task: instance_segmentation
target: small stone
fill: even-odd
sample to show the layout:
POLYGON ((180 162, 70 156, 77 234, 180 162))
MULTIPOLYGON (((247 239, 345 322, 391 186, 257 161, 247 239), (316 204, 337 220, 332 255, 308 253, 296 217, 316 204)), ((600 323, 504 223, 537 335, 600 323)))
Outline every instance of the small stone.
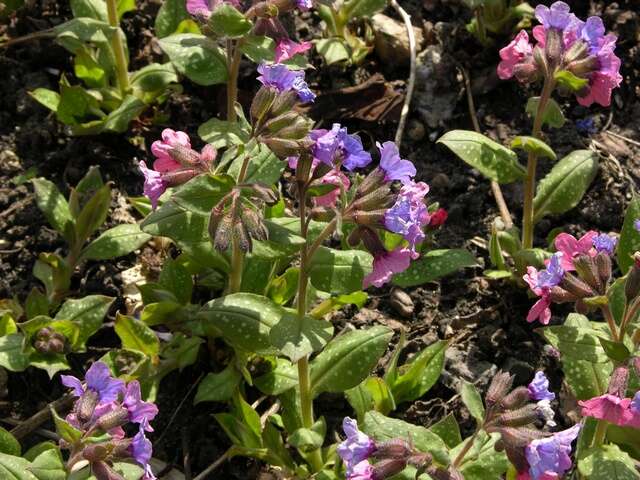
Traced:
POLYGON ((406 318, 410 318, 413 314, 414 310, 414 306, 413 302, 408 294, 402 290, 394 287, 390 294, 390 304, 393 309, 397 313, 401 316, 406 318))
MULTIPOLYGON (((410 54, 409 41, 406 28, 403 22, 398 21, 382 14, 376 14, 371 18, 373 31, 375 36, 375 51, 385 63, 392 65, 396 65, 408 62, 410 58, 410 54)), ((420 50, 423 40, 422 30, 418 28, 414 27, 414 34, 416 42, 416 50, 420 50)))

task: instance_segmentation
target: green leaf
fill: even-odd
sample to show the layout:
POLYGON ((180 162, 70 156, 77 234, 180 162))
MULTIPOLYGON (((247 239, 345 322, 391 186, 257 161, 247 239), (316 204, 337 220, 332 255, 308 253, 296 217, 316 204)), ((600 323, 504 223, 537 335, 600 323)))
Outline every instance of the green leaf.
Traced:
POLYGON ((77 18, 86 17, 105 22, 108 22, 106 3, 100 0, 70 0, 70 4, 73 16, 77 18))
POLYGON ((332 337, 333 333, 333 327, 331 323, 308 316, 306 316, 301 319, 292 311, 287 311, 281 318, 277 324, 271 329, 269 337, 271 344, 279 350, 281 354, 289 358, 292 362, 296 362, 309 354, 322 349, 332 337))
POLYGON ((121 224, 110 229, 104 232, 96 239, 89 244, 82 252, 81 259, 88 260, 105 260, 120 257, 128 254, 140 248, 153 237, 149 234, 142 232, 138 224, 121 224))
POLYGON ((244 15, 230 4, 223 3, 213 11, 209 20, 208 25, 213 31, 217 35, 221 37, 229 37, 233 38, 240 37, 248 33, 252 27, 252 22, 247 19, 244 15))
POLYGON ((608 357, 612 360, 616 362, 626 362, 632 354, 627 347, 621 342, 615 342, 604 338, 598 337, 599 340, 608 357))
POLYGON ((164 263, 158 282, 160 286, 173 294, 179 302, 185 305, 190 303, 192 295, 193 285, 193 281, 191 275, 187 269, 175 260, 170 260, 164 263))
POLYGON ((279 305, 283 305, 290 301, 290 300, 296 295, 300 271, 298 267, 290 267, 281 275, 271 280, 266 295, 279 305))
POLYGON ((412 444, 418 451, 431 453, 436 461, 443 465, 449 464, 449 458, 446 445, 438 435, 423 427, 411 424, 398 419, 393 419, 385 416, 377 412, 367 412, 363 423, 361 427, 363 431, 377 442, 382 442, 393 439, 400 438, 412 444))
POLYGON ((312 392, 314 396, 324 392, 342 392, 354 387, 364 380, 370 373, 386 350, 393 333, 389 328, 377 326, 364 330, 358 330, 349 332, 338 337, 331 341, 326 347, 311 363, 311 378, 312 392))
POLYGON ((45 88, 38 88, 33 91, 28 92, 30 96, 42 105, 55 113, 57 111, 60 101, 60 97, 59 93, 45 88))
POLYGON ((575 207, 580 201, 598 172, 598 162, 596 153, 589 150, 576 150, 560 160, 544 178, 538 184, 534 201, 534 221, 537 221, 546 215, 564 213, 575 207))
POLYGON ((178 34, 160 39, 159 44, 163 51, 168 55, 176 70, 197 84, 207 86, 227 82, 227 73, 225 55, 217 44, 212 40, 203 35, 193 34, 178 34))
POLYGON ((82 209, 76 220, 77 245, 83 245, 88 238, 105 222, 108 214, 111 198, 111 186, 108 184, 103 186, 96 192, 92 196, 82 209))
POLYGON ((444 340, 435 343, 426 348, 412 358, 408 364, 404 365, 399 369, 400 373, 390 385, 391 390, 396 403, 400 403, 415 400, 421 397, 436 383, 442 371, 448 341, 444 340))
POLYGON ((229 175, 218 175, 202 174, 192 179, 177 189, 171 198, 177 205, 185 209, 201 215, 209 216, 212 208, 228 193, 235 184, 235 182, 229 175))
MULTIPOLYGON (((541 332, 548 342, 560 351, 563 357, 567 357, 578 360, 583 360, 598 363, 603 363, 608 361, 608 357, 600 342, 600 337, 604 336, 604 333, 587 327, 577 327, 565 324, 566 325, 553 326, 542 328, 541 332)), ((569 317, 575 316, 582 317, 581 315, 573 313, 569 317)))
POLYGON ((463 402, 471 414, 480 425, 483 421, 485 412, 481 396, 475 386, 468 382, 463 380, 460 389, 460 395, 463 402))
MULTIPOLYGON (((472 447, 466 455, 460 468, 465 480, 483 480, 497 478, 503 478, 503 475, 507 470, 509 463, 504 451, 500 452, 496 451, 495 444, 500 439, 500 435, 496 433, 489 435, 482 431, 478 436, 472 447)), ((458 455, 464 444, 460 444, 450 453, 453 458, 458 455)))
POLYGON ((351 57, 350 50, 345 40, 339 37, 332 37, 330 38, 317 40, 315 43, 316 49, 328 65, 349 61, 351 57))
POLYGON ((287 439, 288 443, 294 447, 306 452, 314 450, 322 447, 326 433, 326 423, 324 418, 320 418, 309 428, 300 428, 294 431, 287 439))
POLYGON ((286 359, 280 358, 276 358, 276 364, 271 371, 255 379, 254 384, 264 393, 268 395, 279 395, 292 388, 298 384, 298 376, 296 366, 286 359))
POLYGON ((634 263, 633 254, 640 249, 640 232, 636 229, 634 224, 637 219, 640 219, 640 197, 634 196, 631 200, 626 210, 623 224, 616 252, 618 265, 624 275, 626 274, 634 263))
POLYGON ((9 455, 4 453, 0 453, 0 477, 4 480, 39 480, 38 478, 28 471, 29 463, 24 459, 20 457, 9 455))
POLYGON ((140 116, 147 106, 142 100, 133 95, 127 95, 119 106, 108 115, 104 122, 103 130, 116 133, 123 133, 128 130, 130 122, 140 116))
POLYGON ((195 244, 205 241, 207 245, 210 245, 207 229, 208 225, 208 216, 190 211, 183 208, 173 201, 170 201, 163 204, 146 218, 141 225, 143 231, 153 236, 161 236, 170 238, 181 245, 186 244, 195 244))
POLYGON ((476 132, 461 130, 454 130, 448 132, 439 139, 437 143, 442 143, 452 150, 458 157, 490 179, 502 184, 524 179, 527 175, 524 167, 518 163, 516 153, 485 136, 476 132))
POLYGON ((586 478, 590 480, 635 480, 640 479, 640 473, 636 470, 634 460, 625 452, 620 449, 617 445, 612 444, 608 444, 590 449, 578 462, 578 471, 586 478))
POLYGON ((61 438, 67 442, 72 445, 82 438, 83 432, 76 428, 59 416, 57 412, 51 407, 50 408, 51 414, 54 420, 55 427, 58 434, 61 438))
POLYGON ((462 439, 458 423, 453 413, 449 413, 449 414, 430 427, 431 431, 439 436, 444 441, 448 448, 453 448, 462 443, 462 439))
POLYGON ((244 37, 244 41, 239 48, 245 56, 255 63, 270 62, 274 61, 275 53, 275 44, 274 40, 265 35, 249 35, 244 37))
POLYGON ((24 337, 21 333, 9 334, 11 335, 0 336, 0 365, 8 370, 15 372, 20 372, 26 369, 29 365, 29 357, 25 354, 22 351, 24 337))
POLYGON ((36 178, 32 180, 37 204, 51 226, 69 241, 69 225, 73 225, 74 221, 69 210, 69 205, 56 186, 50 181, 43 178, 36 178))
POLYGON ((555 73, 554 77, 558 84, 568 89, 573 92, 578 93, 588 85, 588 79, 578 77, 571 72, 567 70, 560 70, 555 73))
POLYGON ((21 445, 13 435, 8 431, 2 427, 0 427, 0 453, 17 456, 21 456, 21 445))
POLYGON ((511 141, 511 149, 522 149, 529 153, 532 153, 538 156, 546 157, 554 160, 558 159, 555 153, 551 148, 551 147, 541 140, 537 138, 529 136, 517 136, 511 141))
POLYGON ((75 76, 83 81, 88 87, 98 88, 105 87, 107 82, 106 72, 87 50, 79 50, 74 59, 74 70, 75 76))
POLYGON ((377 377, 369 377, 361 383, 370 395, 372 404, 375 411, 379 412, 385 415, 396 409, 396 401, 390 387, 384 379, 377 377))
POLYGON ((230 400, 239 386, 242 379, 242 375, 233 364, 229 364, 224 370, 218 373, 208 373, 206 377, 200 382, 196 395, 194 399, 194 404, 207 401, 223 402, 230 400))
POLYGON ((226 340, 232 345, 243 350, 261 355, 272 355, 278 352, 270 343, 270 331, 279 322, 286 311, 265 297, 259 295, 247 293, 237 293, 213 300, 205 304, 198 315, 209 322, 211 326, 220 331, 226 340))
POLYGON ((431 250, 424 254, 416 261, 412 262, 409 268, 405 271, 393 276, 393 283, 401 287, 409 287, 419 285, 437 280, 442 277, 456 272, 462 268, 477 266, 477 262, 474 256, 466 250, 462 249, 441 249, 439 250, 431 250))
MULTIPOLYGON (((561 108, 555 100, 549 99, 546 105, 543 115, 543 123, 553 128, 560 128, 564 125, 566 121, 561 108)), ((531 117, 535 117, 538 108, 540 97, 530 97, 527 103, 526 111, 531 117)))
POLYGON ((492 265, 500 271, 505 271, 508 277, 511 272, 506 272, 507 268, 502 250, 500 243, 498 234, 495 226, 492 226, 492 233, 490 238, 489 247, 489 252, 492 265))
POLYGON ((358 250, 337 250, 325 247, 319 247, 311 259, 310 264, 310 280, 312 285, 319 290, 335 294, 351 293, 362 289, 364 277, 371 272, 373 258, 369 253, 358 250))
POLYGON ((120 20, 122 16, 126 13, 136 10, 135 0, 117 0, 117 18, 120 20))
POLYGON ((129 316, 123 315, 118 312, 116 316, 114 327, 115 331, 122 343, 122 347, 131 350, 139 351, 150 357, 154 358, 158 356, 160 349, 160 342, 154 331, 141 321, 129 316))
MULTIPOLYGON (((207 121, 198 127, 198 134, 204 142, 212 145, 217 149, 225 147, 229 147, 235 145, 245 145, 251 140, 250 126, 243 122, 239 121, 235 122, 230 122, 216 118, 212 118, 207 121)), ((242 154, 242 159, 246 154, 242 154)))
POLYGON ((286 163, 281 160, 265 145, 260 143, 235 159, 230 166, 227 173, 237 179, 245 156, 249 156, 249 162, 247 168, 245 179, 243 183, 251 183, 256 182, 270 186, 277 183, 280 179, 286 163))
POLYGON ((144 67, 132 74, 130 82, 132 87, 146 93, 151 93, 156 95, 162 92, 169 84, 178 82, 178 77, 171 63, 162 64, 154 63, 144 67))
POLYGON ((49 302, 45 295, 37 288, 34 287, 30 292, 26 300, 25 305, 26 316, 28 320, 39 315, 47 315, 49 311, 49 302))
POLYGON ((36 457, 28 468, 39 480, 67 480, 67 472, 60 451, 54 447, 45 450, 36 457))
POLYGON ((55 316, 55 320, 68 320, 77 325, 80 329, 77 340, 72 347, 74 351, 79 352, 85 351, 85 342, 102 326, 104 317, 107 313, 114 299, 113 298, 100 295, 90 295, 81 299, 73 300, 67 300, 62 306, 55 316))
POLYGON ((182 0, 166 0, 162 2, 156 18, 154 27, 156 36, 160 39, 176 33, 181 22, 191 18, 186 8, 186 2, 182 0))

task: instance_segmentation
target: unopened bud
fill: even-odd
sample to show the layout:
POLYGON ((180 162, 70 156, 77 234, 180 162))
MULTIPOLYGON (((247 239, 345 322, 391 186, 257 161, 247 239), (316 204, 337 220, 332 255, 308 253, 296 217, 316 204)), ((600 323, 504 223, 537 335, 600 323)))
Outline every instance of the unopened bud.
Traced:
POLYGON ((557 304, 575 302, 577 299, 576 295, 569 292, 558 286, 553 286, 550 291, 550 298, 552 302, 557 304))
POLYGON ((413 453, 413 449, 409 443, 401 439, 393 439, 376 445, 376 450, 371 456, 377 459, 405 459, 413 453))
POLYGON ((246 253, 252 251, 252 241, 248 231, 241 219, 236 219, 233 225, 233 237, 235 242, 237 242, 238 247, 242 252, 246 253))
MULTIPOLYGON (((214 247, 217 251, 223 252, 227 250, 231 242, 233 225, 233 218, 231 214, 225 214, 217 224, 215 229, 212 233, 211 227, 209 230, 210 235, 212 239, 214 247)), ((210 221, 210 227, 212 226, 210 221)))
POLYGON ((174 171, 166 172, 162 174, 162 180, 167 186, 172 187, 180 185, 185 183, 201 173, 203 173, 199 170, 194 168, 182 168, 174 171))
POLYGON ((382 224, 387 210, 375 210, 373 211, 357 211, 353 212, 350 216, 354 223, 361 225, 366 225, 373 226, 382 224))
POLYGON ((384 183, 385 173, 379 166, 366 176, 362 182, 358 187, 356 191, 356 198, 360 198, 377 189, 384 183))
POLYGON ((596 294, 592 288, 580 279, 568 272, 565 272, 560 284, 563 289, 575 295, 578 299, 590 297, 596 294))
POLYGON ((564 54, 563 61, 564 65, 568 65, 576 61, 585 59, 588 55, 589 47, 585 41, 581 40, 576 40, 571 46, 564 54))
POLYGON ((323 207, 315 207, 311 210, 310 215, 313 220, 320 221, 331 221, 336 215, 335 209, 330 209, 323 207))
POLYGON ((494 376, 485 396, 485 401, 488 408, 496 404, 507 395, 512 386, 515 377, 510 375, 509 373, 500 371, 494 376))
POLYGON ((373 465, 373 479, 378 480, 384 480, 396 475, 401 472, 405 469, 407 464, 405 459, 386 459, 378 462, 373 465))
POLYGON ((608 394, 615 395, 621 398, 625 397, 627 389, 629 376, 629 370, 627 366, 620 366, 615 368, 609 382, 608 389, 608 394))
POLYGON ((96 423, 99 428, 104 431, 108 431, 112 429, 123 425, 128 422, 128 412, 126 408, 118 407, 114 410, 106 413, 100 417, 96 423))
POLYGON ((125 478, 116 472, 104 462, 95 462, 91 464, 91 471, 96 478, 96 480, 125 480, 125 478))
POLYGON ((47 327, 38 330, 35 336, 36 340, 33 344, 33 346, 37 352, 44 354, 59 354, 64 353, 66 345, 66 338, 61 334, 47 327))
POLYGON ((494 427, 492 426, 487 428, 487 432, 496 432, 500 433, 502 441, 503 441, 505 448, 512 447, 522 448, 528 445, 532 440, 543 438, 549 435, 541 431, 536 429, 519 427, 521 428, 509 427, 494 427))
POLYGON ((268 239, 268 231, 261 216, 257 212, 250 208, 244 207, 241 212, 241 220, 250 236, 257 240, 263 241, 268 239))
POLYGON ((288 111, 276 117, 271 119, 265 123, 264 128, 272 134, 277 134, 280 130, 293 124, 301 117, 297 112, 293 111, 288 111))
POLYGON ((445 470, 439 467, 431 467, 427 469, 427 472, 432 479, 437 480, 464 480, 464 476, 456 469, 450 465, 449 470, 445 470))
POLYGON ((376 231, 368 227, 360 226, 355 230, 359 230, 360 238, 365 247, 374 257, 378 255, 385 254, 386 250, 376 231))
POLYGON ((546 32, 545 51, 548 62, 552 69, 559 64, 561 57, 563 48, 563 42, 562 33, 559 29, 553 28, 549 28, 546 32))
POLYGON ((536 409, 536 404, 529 404, 516 410, 507 411, 497 416, 491 423, 496 426, 517 427, 525 426, 535 422, 539 419, 539 415, 536 409))
POLYGON ((246 186, 252 190, 251 194, 264 201, 267 205, 271 206, 276 204, 279 200, 279 196, 277 191, 270 187, 266 185, 259 183, 253 183, 246 186))
POLYGON ((308 134, 311 129, 311 123, 307 120, 300 116, 298 116, 294 121, 287 126, 281 129, 277 133, 277 137, 284 139, 291 139, 295 140, 304 138, 308 134))
POLYGON ((200 154, 194 150, 188 147, 181 145, 175 145, 168 151, 171 158, 182 165, 182 166, 187 168, 197 166, 200 164, 200 154))
POLYGON ((596 56, 590 56, 583 59, 570 62, 567 66, 566 69, 575 75, 582 78, 592 73, 597 70, 599 66, 599 62, 596 56))
POLYGON ((581 279, 594 289, 595 292, 602 293, 603 285, 598 274, 598 271, 594 259, 588 255, 581 255, 574 259, 573 262, 576 272, 581 279))
POLYGON ((131 457, 130 450, 129 450, 133 441, 131 438, 123 438, 125 439, 113 440, 112 441, 113 448, 112 446, 111 456, 117 458, 122 458, 131 457))
POLYGON ((262 86, 255 95, 250 108, 250 114, 254 125, 260 123, 273 104, 277 94, 277 90, 272 87, 262 86))
POLYGON ((388 208, 392 204, 394 200, 388 185, 383 185, 378 188, 357 199, 351 204, 353 209, 360 210, 366 210, 388 208))
POLYGON ((633 300, 640 294, 640 252, 636 252, 634 255, 634 263, 629 271, 626 278, 625 285, 625 296, 628 303, 633 300))
POLYGON ((298 101, 298 95, 296 91, 292 90, 287 91, 279 94, 275 99, 272 105, 270 114, 274 116, 278 116, 293 109, 298 101))
POLYGON ((105 443, 93 443, 95 444, 90 444, 84 447, 82 451, 82 456, 87 460, 91 462, 98 462, 106 459, 109 454, 111 449, 110 446, 105 443))
POLYGON ((545 52, 540 46, 536 46, 533 50, 533 58, 538 69, 544 77, 548 76, 549 72, 549 67, 546 56, 545 52))
POLYGON ((414 453, 409 456, 407 460, 407 463, 419 469, 424 469, 432 463, 433 459, 432 455, 428 453, 414 453))
POLYGON ((500 401, 500 405, 506 409, 510 410, 519 408, 526 404, 530 401, 530 394, 528 388, 522 386, 515 389, 503 398, 500 401))
POLYGON ((531 60, 521 62, 515 65, 513 69, 514 75, 519 82, 524 83, 531 83, 535 81, 539 75, 539 68, 537 64, 533 58, 529 59, 531 60))
POLYGON ((604 286, 608 284, 611 278, 612 270, 612 264, 611 259, 608 254, 603 252, 599 252, 595 258, 596 268, 601 281, 604 286))
POLYGON ((269 137, 267 138, 261 137, 261 139, 270 149, 275 155, 282 159, 291 156, 297 155, 302 148, 301 143, 295 140, 276 138, 269 137))
POLYGON ((98 395, 94 390, 87 389, 82 395, 79 399, 76 408, 78 417, 81 422, 86 422, 92 418, 93 414, 96 406, 98 402, 98 395))

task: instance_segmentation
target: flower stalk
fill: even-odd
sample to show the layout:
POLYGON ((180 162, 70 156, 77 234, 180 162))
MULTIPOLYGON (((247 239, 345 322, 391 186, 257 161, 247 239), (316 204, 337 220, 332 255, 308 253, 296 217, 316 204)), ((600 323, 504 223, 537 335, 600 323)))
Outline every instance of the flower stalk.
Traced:
POLYGON ((114 52, 116 67, 116 71, 118 87, 123 98, 130 90, 127 61, 118 20, 117 11, 117 0, 106 0, 109 24, 116 29, 111 39, 111 45, 114 52))

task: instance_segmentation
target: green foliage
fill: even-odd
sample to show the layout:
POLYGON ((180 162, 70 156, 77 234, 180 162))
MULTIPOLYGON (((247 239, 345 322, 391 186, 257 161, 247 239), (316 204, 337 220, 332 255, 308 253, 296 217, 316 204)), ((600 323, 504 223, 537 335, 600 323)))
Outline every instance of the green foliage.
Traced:
POLYGON ((511 148, 516 149, 522 149, 529 153, 533 153, 537 156, 547 157, 553 160, 557 159, 555 152, 544 142, 538 138, 527 136, 516 136, 511 143, 511 148))
POLYGON ((437 280, 447 275, 454 273, 463 268, 476 266, 477 262, 474 256, 466 250, 460 249, 443 249, 441 250, 430 250, 423 254, 417 261, 413 262, 408 269, 401 273, 394 275, 393 283, 401 287, 409 287, 419 285, 437 280))
MULTIPOLYGON (((560 128, 565 124, 566 120, 562 111, 562 110, 558 104, 554 99, 549 99, 546 105, 544 112, 542 113, 543 117, 543 125, 548 125, 553 128, 560 128)), ((526 111, 531 117, 535 117, 538 109, 540 97, 532 97, 527 100, 526 111)))
POLYGON ((335 294, 346 294, 361 290, 364 277, 371 272, 373 257, 367 252, 356 250, 337 250, 325 247, 319 247, 312 259, 310 267, 310 280, 313 286, 319 290, 335 294))
POLYGON ((191 33, 183 33, 162 38, 159 42, 160 47, 168 56, 177 71, 199 85, 207 86, 226 82, 227 77, 227 70, 225 56, 223 52, 214 41, 203 35, 191 33))
POLYGON ((635 463, 628 453, 624 452, 617 445, 611 444, 595 447, 585 452, 583 457, 578 460, 578 472, 591 480, 635 480, 640 478, 640 474, 635 467, 635 463))
POLYGON ((480 425, 483 421, 485 412, 481 396, 475 386, 468 382, 463 380, 460 387, 460 395, 463 402, 471 414, 480 425))
POLYGON ((634 262, 633 258, 633 254, 640 249, 640 232, 635 227, 634 223, 636 219, 640 218, 640 199, 636 196, 630 202, 625 213, 624 220, 616 252, 618 265, 623 274, 628 272, 634 262))
POLYGON ((230 4, 222 4, 213 11, 208 24, 214 33, 219 36, 233 38, 241 37, 250 32, 253 25, 244 15, 230 4))

